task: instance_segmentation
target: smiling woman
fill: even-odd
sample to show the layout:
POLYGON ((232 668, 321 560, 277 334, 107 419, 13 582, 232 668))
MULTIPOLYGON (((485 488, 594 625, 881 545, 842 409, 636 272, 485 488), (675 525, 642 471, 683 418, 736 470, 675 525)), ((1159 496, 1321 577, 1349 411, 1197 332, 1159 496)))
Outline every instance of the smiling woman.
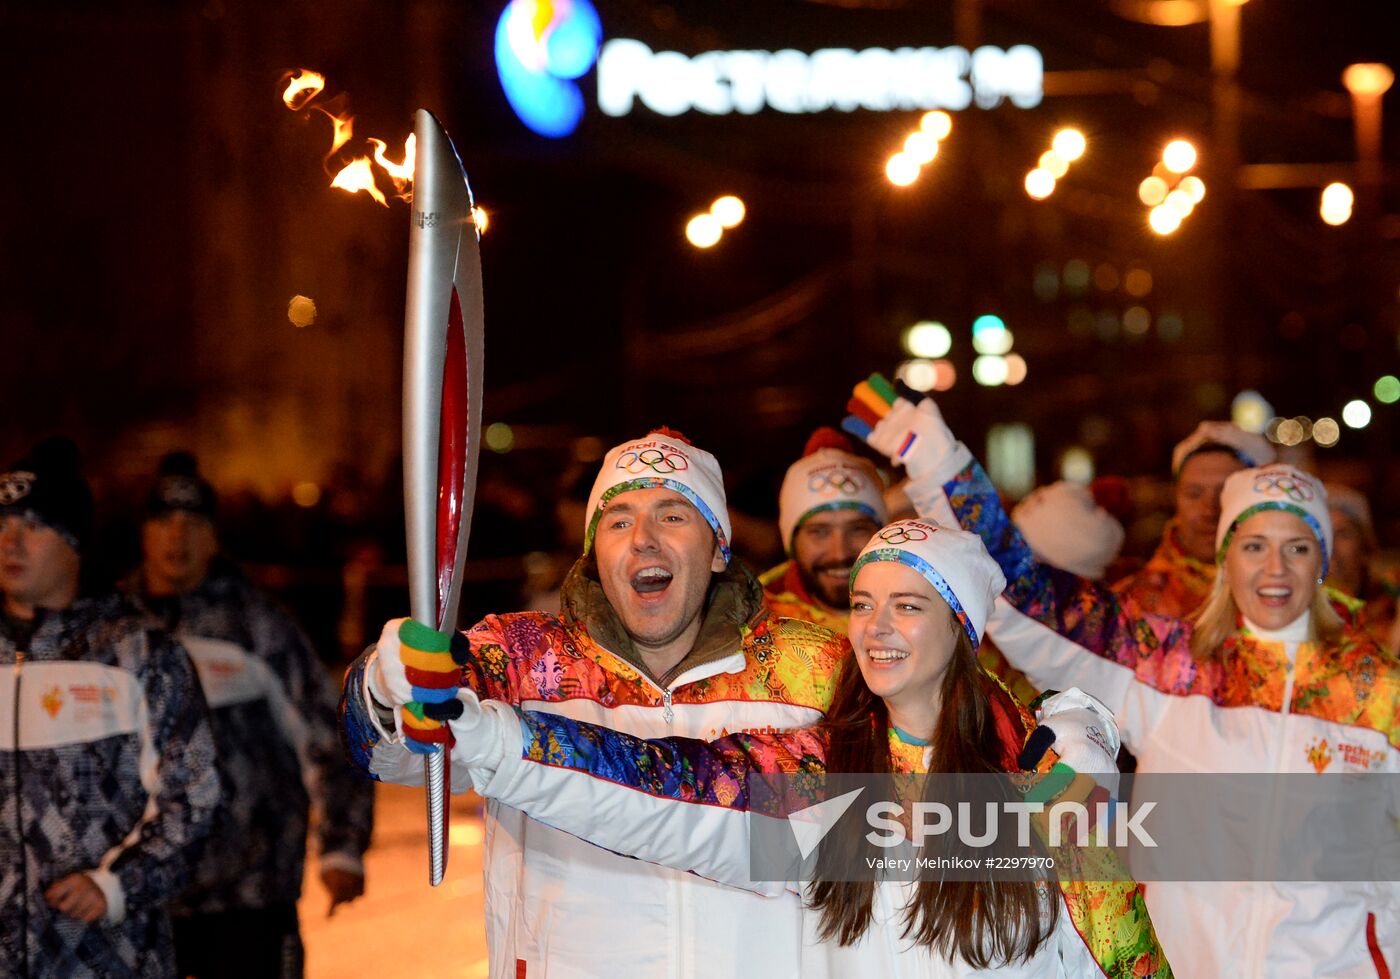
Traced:
MULTIPOLYGON (((1136 598, 1039 562, 1006 513, 986 473, 948 428, 931 399, 897 399, 865 438, 912 473, 908 493, 928 513, 950 511, 960 525, 980 535, 1010 581, 992 634, 1007 660, 1041 689, 1074 685, 1099 697, 1113 712, 1126 746, 1138 757, 1137 773, 1371 774, 1392 777, 1400 770, 1400 662, 1350 619, 1338 618, 1323 587, 1334 542, 1326 494, 1318 479, 1285 464, 1240 469, 1224 476, 1213 539, 1218 573, 1211 599, 1194 622, 1147 612, 1136 598), (918 449, 898 458, 894 450, 914 440, 918 449)), ((1146 901, 1167 950, 1182 975, 1262 975, 1285 977, 1388 975, 1400 955, 1400 903, 1394 883, 1361 880, 1220 882, 1186 878, 1152 882, 1146 901)), ((1249 854, 1271 846, 1272 822, 1263 814, 1257 819, 1218 827, 1226 846, 1249 854)), ((1290 806, 1286 779, 1277 779, 1269 811, 1284 811, 1290 806)), ((1211 451, 1209 460, 1239 467, 1225 452, 1211 451)), ((1400 819, 1393 797, 1386 815, 1400 819)))
MULTIPOLYGON (((775 898, 787 891, 803 890, 801 958, 780 974, 885 976, 1170 977, 1145 910, 1140 886, 1120 876, 1101 883, 1073 879, 922 876, 916 879, 853 876, 849 864, 872 847, 861 819, 838 821, 821 846, 810 883, 755 874, 750 855, 758 825, 774 815, 762 800, 767 779, 785 772, 815 786, 826 773, 1017 773, 1033 721, 995 679, 981 670, 974 651, 1005 578, 973 534, 923 521, 898 521, 879 530, 854 561, 851 654, 840 673, 826 721, 805 729, 732 734, 709 741, 675 737, 648 740, 542 712, 501 712, 499 704, 464 703, 473 720, 458 741, 482 795, 605 848, 775 898)), ((1112 721, 1091 698, 1070 690, 1045 707, 1061 777, 1074 756, 1085 773, 1113 771, 1112 721)), ((649 506, 608 511, 598 525, 599 560, 611 532, 649 551, 663 534, 666 496, 649 506)), ((942 799, 947 782, 919 779, 927 805, 942 799)), ((1048 771, 1055 758, 1047 754, 1036 771, 1048 771)))

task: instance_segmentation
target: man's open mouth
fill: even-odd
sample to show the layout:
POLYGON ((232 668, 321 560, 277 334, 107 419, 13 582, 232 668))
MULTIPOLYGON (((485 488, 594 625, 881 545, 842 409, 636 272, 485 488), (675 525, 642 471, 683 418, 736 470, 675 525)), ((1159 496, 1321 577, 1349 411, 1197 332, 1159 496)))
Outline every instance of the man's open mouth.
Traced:
POLYGON ((635 591, 642 595, 660 593, 668 588, 673 577, 669 571, 660 567, 648 567, 637 572, 631 580, 631 584, 635 591))

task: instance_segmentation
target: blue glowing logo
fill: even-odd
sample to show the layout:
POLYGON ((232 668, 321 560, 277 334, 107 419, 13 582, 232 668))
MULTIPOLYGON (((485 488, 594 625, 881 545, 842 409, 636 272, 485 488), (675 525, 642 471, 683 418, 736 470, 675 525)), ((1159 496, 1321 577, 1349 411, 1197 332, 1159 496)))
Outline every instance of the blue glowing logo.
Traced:
POLYGON ((586 73, 598 58, 603 32, 597 11, 588 0, 511 0, 499 19, 495 36, 495 56, 499 78, 511 107, 526 126, 542 136, 558 138, 571 134, 576 128, 584 112, 583 96, 574 80, 586 73))

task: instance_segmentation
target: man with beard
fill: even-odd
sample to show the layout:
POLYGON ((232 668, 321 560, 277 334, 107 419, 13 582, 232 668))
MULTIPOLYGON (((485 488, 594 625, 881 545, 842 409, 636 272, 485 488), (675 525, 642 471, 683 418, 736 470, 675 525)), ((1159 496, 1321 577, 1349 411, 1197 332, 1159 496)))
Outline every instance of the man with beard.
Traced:
POLYGON ((1248 432, 1229 422, 1206 421, 1173 449, 1172 470, 1175 480, 1175 515, 1165 528, 1158 548, 1143 568, 1113 585, 1113 590, 1131 597, 1141 610, 1179 618, 1190 618, 1207 598, 1215 577, 1215 535, 1220 513, 1220 497, 1225 481, 1234 471, 1271 464, 1276 456, 1273 448, 1264 436, 1248 432))
POLYGON ((849 613, 849 586, 852 564, 872 535, 887 521, 883 484, 872 462, 856 455, 848 438, 833 428, 820 428, 810 437, 802 457, 788 469, 779 496, 779 528, 789 560, 760 575, 767 605, 775 614, 814 622, 845 634, 849 613))
MULTIPOLYGON (((480 696, 649 738, 674 735, 706 739, 747 731, 795 729, 819 722, 830 703, 839 667, 850 651, 845 638, 805 621, 774 616, 764 604, 762 587, 730 553, 731 526, 720 468, 713 456, 663 428, 613 448, 605 457, 586 506, 584 552, 562 585, 562 613, 524 612, 489 616, 464 633, 446 635, 411 620, 391 620, 374 647, 352 666, 345 683, 344 720, 351 761, 374 778, 406 784, 422 784, 421 749, 441 741, 461 711, 458 684, 480 696)), ((490 976, 496 979, 543 976, 768 977, 795 973, 803 941, 798 897, 768 898, 595 848, 492 799, 488 803, 484 868, 490 976)), ((491 772, 471 770, 483 747, 469 729, 454 728, 450 787, 460 793, 491 772)))

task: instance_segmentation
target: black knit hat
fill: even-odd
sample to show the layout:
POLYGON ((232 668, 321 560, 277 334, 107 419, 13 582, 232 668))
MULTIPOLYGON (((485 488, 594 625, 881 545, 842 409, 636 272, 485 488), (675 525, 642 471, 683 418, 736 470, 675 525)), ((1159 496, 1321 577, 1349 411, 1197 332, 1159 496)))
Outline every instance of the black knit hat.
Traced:
POLYGON ((195 455, 180 451, 168 453, 161 460, 156 481, 147 499, 146 509, 148 517, 156 517, 172 511, 181 510, 201 515, 213 520, 217 506, 217 495, 211 485, 199 475, 195 455))
POLYGON ((26 514, 59 532, 80 554, 90 539, 94 509, 91 491, 79 471, 77 446, 67 438, 53 437, 36 444, 27 457, 18 461, 0 475, 0 515, 26 514))

